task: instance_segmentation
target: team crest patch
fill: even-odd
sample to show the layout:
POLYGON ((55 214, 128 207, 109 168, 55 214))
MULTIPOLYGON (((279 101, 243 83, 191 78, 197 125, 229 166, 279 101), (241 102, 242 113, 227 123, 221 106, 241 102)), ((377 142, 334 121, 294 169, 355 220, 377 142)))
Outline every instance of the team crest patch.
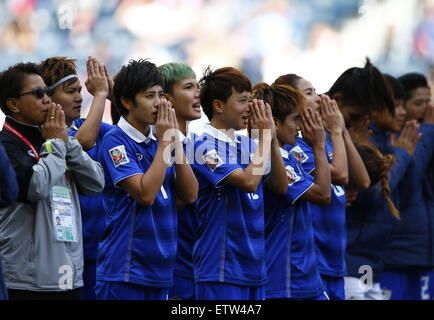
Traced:
POLYGON ((299 181, 301 178, 292 167, 288 165, 288 166, 285 167, 285 171, 289 179, 288 185, 291 186, 295 183, 299 181))
POLYGON ((110 155, 112 160, 115 167, 117 167, 123 164, 129 163, 129 158, 128 160, 127 154, 125 150, 125 146, 123 145, 119 145, 109 150, 110 155))
POLYGON ((293 154, 293 155, 298 162, 302 164, 308 160, 309 158, 299 146, 296 146, 290 150, 290 153, 293 154))
POLYGON ((331 152, 328 152, 328 156, 330 160, 333 160, 333 152, 329 151, 331 152))
POLYGON ((223 162, 222 160, 217 153, 215 149, 208 151, 204 156, 203 154, 203 158, 205 162, 208 166, 212 172, 217 168, 223 164, 223 162))

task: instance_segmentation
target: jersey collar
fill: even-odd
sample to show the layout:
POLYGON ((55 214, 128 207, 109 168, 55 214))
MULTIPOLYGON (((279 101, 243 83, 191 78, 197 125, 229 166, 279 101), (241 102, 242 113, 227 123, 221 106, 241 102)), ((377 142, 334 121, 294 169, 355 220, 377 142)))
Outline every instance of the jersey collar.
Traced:
POLYGON ((235 140, 233 140, 227 135, 221 131, 209 124, 205 124, 204 127, 204 133, 210 135, 218 140, 222 141, 227 143, 234 144, 234 142, 241 143, 241 141, 237 135, 235 133, 235 140))
POLYGON ((279 148, 282 158, 283 156, 285 159, 289 159, 289 155, 288 151, 280 147, 279 148))
POLYGON ((78 127, 76 126, 75 121, 74 121, 71 126, 67 127, 68 132, 69 131, 71 130, 78 131, 78 127))
POLYGON ((193 142, 194 138, 192 133, 190 132, 192 131, 187 132, 187 136, 186 136, 179 130, 178 129, 179 137, 179 141, 184 144, 189 144, 187 143, 193 142))
POLYGON ((148 136, 143 135, 142 133, 132 126, 122 117, 120 117, 120 119, 117 125, 132 139, 137 143, 141 143, 145 142, 147 145, 152 140, 156 141, 157 140, 155 136, 153 134, 153 127, 151 124, 148 136))

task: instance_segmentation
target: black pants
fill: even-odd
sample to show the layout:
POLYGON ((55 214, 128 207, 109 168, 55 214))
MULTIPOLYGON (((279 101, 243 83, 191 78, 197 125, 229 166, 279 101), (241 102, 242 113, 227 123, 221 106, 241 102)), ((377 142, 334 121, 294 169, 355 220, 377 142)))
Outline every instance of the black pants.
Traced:
POLYGON ((8 296, 9 300, 82 300, 82 288, 78 288, 73 290, 61 291, 41 292, 37 291, 17 290, 12 289, 8 289, 8 296))

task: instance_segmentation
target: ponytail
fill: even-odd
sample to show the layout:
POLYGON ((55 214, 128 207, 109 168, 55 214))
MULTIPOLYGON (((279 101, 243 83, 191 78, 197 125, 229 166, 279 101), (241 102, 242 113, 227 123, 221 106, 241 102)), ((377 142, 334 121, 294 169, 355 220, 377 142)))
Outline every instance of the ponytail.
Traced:
POLYGON ((388 176, 390 169, 392 165, 395 161, 397 156, 393 156, 389 154, 386 154, 388 155, 382 157, 381 176, 382 196, 387 200, 389 208, 392 213, 394 217, 400 220, 400 216, 399 212, 390 198, 390 188, 388 180, 388 176))

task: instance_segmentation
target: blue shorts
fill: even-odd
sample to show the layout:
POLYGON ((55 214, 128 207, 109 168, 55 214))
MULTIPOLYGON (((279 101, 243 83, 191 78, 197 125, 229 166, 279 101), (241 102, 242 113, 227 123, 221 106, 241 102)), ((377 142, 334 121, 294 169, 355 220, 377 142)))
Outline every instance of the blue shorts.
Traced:
POLYGON ((426 269, 420 270, 385 270, 383 271, 380 283, 386 299, 397 300, 430 300, 429 280, 430 274, 426 269))
POLYGON ((325 289, 326 293, 328 296, 330 300, 345 300, 345 284, 344 277, 336 277, 324 275, 320 275, 323 282, 325 289))
POLYGON ((174 284, 173 286, 169 288, 169 299, 195 300, 195 286, 194 281, 195 280, 187 278, 173 275, 175 276, 173 278, 174 284))
POLYGON ((96 281, 95 292, 98 300, 167 300, 168 294, 168 288, 148 287, 140 285, 130 283, 122 282, 100 281, 96 281))
POLYGON ((212 282, 200 282, 195 284, 195 292, 197 300, 265 300, 265 290, 264 286, 254 287, 242 286, 231 284, 212 282))

